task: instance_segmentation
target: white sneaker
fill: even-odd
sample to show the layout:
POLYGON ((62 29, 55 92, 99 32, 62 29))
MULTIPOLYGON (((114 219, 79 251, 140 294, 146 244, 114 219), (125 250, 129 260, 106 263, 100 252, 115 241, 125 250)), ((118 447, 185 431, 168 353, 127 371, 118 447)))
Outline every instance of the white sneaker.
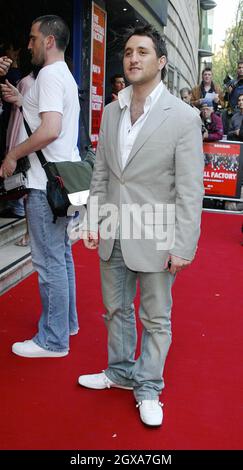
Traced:
POLYGON ((159 426, 162 424, 163 418, 163 412, 162 408, 163 404, 160 403, 158 399, 154 400, 143 400, 135 406, 139 408, 140 416, 140 417, 143 423, 149 426, 159 426))
POLYGON ((51 357, 63 357, 67 355, 68 355, 68 351, 61 352, 55 351, 50 351, 43 348, 39 346, 32 340, 27 340, 23 342, 17 342, 13 344, 12 348, 12 352, 17 355, 24 357, 34 358, 51 357))
POLYGON ((113 382, 106 376, 104 372, 97 374, 82 375, 78 377, 78 383, 82 386, 93 389, 102 389, 114 387, 117 388, 129 390, 133 390, 133 388, 131 387, 120 385, 113 382))

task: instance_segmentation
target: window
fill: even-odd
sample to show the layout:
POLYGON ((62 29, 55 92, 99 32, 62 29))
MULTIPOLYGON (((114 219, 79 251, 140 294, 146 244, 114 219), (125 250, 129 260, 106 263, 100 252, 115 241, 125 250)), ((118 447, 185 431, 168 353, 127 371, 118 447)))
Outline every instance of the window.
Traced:
POLYGON ((168 69, 168 88, 171 93, 174 94, 174 69, 170 67, 168 69))
POLYGON ((180 95, 180 77, 181 77, 179 72, 177 70, 177 82, 176 91, 178 98, 180 95))

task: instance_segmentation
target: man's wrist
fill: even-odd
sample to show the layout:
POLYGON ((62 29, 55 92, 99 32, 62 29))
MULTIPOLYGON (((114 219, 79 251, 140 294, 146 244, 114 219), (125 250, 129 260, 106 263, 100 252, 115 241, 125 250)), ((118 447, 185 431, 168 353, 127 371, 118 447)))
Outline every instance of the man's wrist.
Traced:
MULTIPOLYGON (((15 152, 14 153, 14 149, 10 151, 6 156, 6 160, 11 160, 15 162, 19 159, 18 158, 15 152)), ((20 156, 19 158, 21 158, 20 156)))

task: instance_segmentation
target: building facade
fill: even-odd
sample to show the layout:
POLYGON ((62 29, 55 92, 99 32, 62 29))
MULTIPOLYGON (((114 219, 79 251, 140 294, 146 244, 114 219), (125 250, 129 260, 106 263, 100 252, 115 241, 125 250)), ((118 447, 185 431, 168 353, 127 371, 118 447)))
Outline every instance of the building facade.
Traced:
POLYGON ((198 53, 200 37, 200 6, 198 0, 189 0, 185 1, 175 0, 168 1, 168 14, 167 23, 164 30, 168 48, 169 61, 168 68, 168 87, 172 93, 178 96, 180 88, 185 86, 192 87, 198 82, 198 70, 199 66, 198 57, 198 53))

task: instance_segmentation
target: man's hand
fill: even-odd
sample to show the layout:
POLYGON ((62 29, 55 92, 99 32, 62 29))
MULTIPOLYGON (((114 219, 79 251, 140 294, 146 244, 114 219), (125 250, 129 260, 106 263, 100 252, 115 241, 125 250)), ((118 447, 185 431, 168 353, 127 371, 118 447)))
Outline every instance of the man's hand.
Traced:
POLYGON ((219 102, 219 95, 217 94, 215 94, 215 96, 213 100, 216 104, 217 103, 219 102))
POLYGON ((169 270, 171 274, 175 274, 185 268, 190 265, 192 261, 186 260, 182 258, 178 257, 174 255, 170 255, 167 259, 164 266, 164 269, 168 269, 169 270))
POLYGON ((12 60, 6 56, 2 56, 1 58, 0 56, 0 76, 5 76, 7 73, 12 63, 12 60))
POLYGON ((22 96, 21 94, 16 87, 15 87, 7 80, 5 80, 5 83, 0 85, 2 94, 2 98, 6 101, 20 107, 21 105, 22 107, 22 96))
POLYGON ((82 233, 82 237, 85 247, 92 250, 97 249, 98 245, 98 235, 96 232, 84 231, 82 233))
POLYGON ((17 164, 17 162, 16 160, 11 153, 10 151, 6 156, 2 163, 2 165, 0 169, 0 177, 5 178, 11 176, 14 172, 16 168, 17 164))
POLYGON ((209 135, 207 129, 203 134, 203 140, 208 139, 209 135))

